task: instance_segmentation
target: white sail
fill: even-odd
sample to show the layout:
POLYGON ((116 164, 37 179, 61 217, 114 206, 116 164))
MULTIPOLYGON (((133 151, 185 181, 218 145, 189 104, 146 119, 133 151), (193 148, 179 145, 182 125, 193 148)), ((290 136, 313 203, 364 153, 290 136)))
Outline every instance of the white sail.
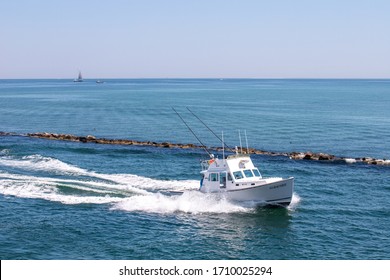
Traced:
POLYGON ((75 81, 73 82, 83 82, 83 80, 82 76, 81 71, 79 71, 78 78, 73 80, 75 81))

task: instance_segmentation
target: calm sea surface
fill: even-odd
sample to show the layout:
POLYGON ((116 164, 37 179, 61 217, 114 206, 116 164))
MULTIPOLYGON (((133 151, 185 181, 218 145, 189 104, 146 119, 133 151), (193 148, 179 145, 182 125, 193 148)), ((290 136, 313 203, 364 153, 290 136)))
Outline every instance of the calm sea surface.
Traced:
POLYGON ((295 192, 292 204, 287 208, 254 208, 198 193, 200 160, 206 157, 202 150, 189 150, 54 141, 24 137, 23 133, 36 132, 67 133, 76 135, 180 143, 198 143, 171 108, 175 107, 207 146, 222 145, 185 107, 189 107, 218 134, 223 133, 228 146, 239 145, 238 131, 247 132, 249 146, 275 152, 309 151, 330 153, 338 156, 390 158, 390 80, 339 80, 141 79, 137 80, 107 80, 101 85, 90 79, 82 83, 74 83, 70 80, 0 80, 0 131, 15 133, 19 136, 0 136, 0 259, 390 259, 390 167, 359 164, 342 164, 291 160, 285 157, 253 155, 252 159, 265 176, 295 177, 295 192), (182 196, 173 196, 170 191, 188 189, 182 196))

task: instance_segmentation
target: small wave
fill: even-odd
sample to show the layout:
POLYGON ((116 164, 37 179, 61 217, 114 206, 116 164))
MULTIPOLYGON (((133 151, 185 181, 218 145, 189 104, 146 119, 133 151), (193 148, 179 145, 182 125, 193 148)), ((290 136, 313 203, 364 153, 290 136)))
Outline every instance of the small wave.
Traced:
POLYGON ((345 162, 349 164, 352 164, 357 162, 356 159, 352 158, 345 158, 345 162))
POLYGON ((3 157, 0 158, 0 165, 29 170, 34 171, 44 171, 51 172, 56 174, 65 175, 87 175, 88 171, 72 165, 66 163, 54 158, 49 157, 45 157, 41 155, 28 155, 30 156, 25 156, 20 159, 9 156, 3 157))
POLYGON ((117 197, 112 197, 108 195, 104 196, 84 196, 66 195, 58 193, 57 187, 51 184, 36 182, 16 182, 12 180, 2 180, 0 187, 0 193, 7 196, 14 196, 23 198, 42 199, 51 201, 58 202, 65 204, 84 204, 82 203, 104 204, 117 202, 122 199, 117 197))
POLYGON ((10 154, 10 150, 8 149, 3 149, 1 150, 0 151, 0 156, 5 156, 10 154))

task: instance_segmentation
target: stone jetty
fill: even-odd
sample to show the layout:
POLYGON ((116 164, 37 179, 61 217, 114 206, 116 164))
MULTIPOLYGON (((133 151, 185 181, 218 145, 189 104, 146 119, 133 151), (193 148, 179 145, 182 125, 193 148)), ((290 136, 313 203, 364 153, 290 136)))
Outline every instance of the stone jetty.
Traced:
MULTIPOLYGON (((29 133, 24 136, 54 140, 58 140, 78 142, 103 144, 120 145, 152 146, 156 147, 165 148, 195 149, 205 148, 203 146, 192 144, 185 144, 165 142, 160 142, 142 141, 123 139, 115 139, 97 138, 91 135, 83 136, 77 136, 69 134, 59 134, 43 132, 44 133, 29 133)), ((249 154, 256 154, 274 156, 284 156, 294 160, 320 161, 324 162, 347 163, 345 164, 361 163, 375 165, 385 165, 390 166, 390 160, 382 159, 377 159, 369 157, 357 158, 338 157, 334 155, 324 153, 304 152, 275 152, 267 151, 251 148, 248 149, 249 154)), ((207 147, 208 149, 216 151, 222 151, 222 147, 207 147)), ((0 133, 0 135, 15 135, 13 134, 0 133)))
POLYGON ((102 144, 121 145, 129 145, 148 146, 152 146, 164 148, 181 148, 185 149, 192 148, 202 148, 202 146, 198 146, 193 144, 178 144, 167 142, 160 142, 162 143, 147 141, 142 141, 123 139, 115 139, 97 138, 91 135, 83 136, 77 136, 69 134, 61 134, 49 133, 46 132, 42 133, 29 133, 25 136, 31 137, 48 139, 53 140, 71 141, 75 142, 92 143, 102 144))

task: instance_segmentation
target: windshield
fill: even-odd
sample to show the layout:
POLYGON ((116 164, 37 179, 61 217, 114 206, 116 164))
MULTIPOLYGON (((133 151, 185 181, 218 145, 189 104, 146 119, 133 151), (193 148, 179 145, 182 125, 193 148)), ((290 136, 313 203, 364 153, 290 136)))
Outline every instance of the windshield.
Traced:
POLYGON ((244 173, 247 178, 253 177, 254 176, 251 170, 247 169, 243 171, 245 172, 244 173))
POLYGON ((253 172, 256 177, 261 177, 261 175, 258 169, 252 169, 253 172))
POLYGON ((244 177, 241 171, 235 171, 237 172, 233 172, 233 174, 235 179, 242 179, 244 177))

